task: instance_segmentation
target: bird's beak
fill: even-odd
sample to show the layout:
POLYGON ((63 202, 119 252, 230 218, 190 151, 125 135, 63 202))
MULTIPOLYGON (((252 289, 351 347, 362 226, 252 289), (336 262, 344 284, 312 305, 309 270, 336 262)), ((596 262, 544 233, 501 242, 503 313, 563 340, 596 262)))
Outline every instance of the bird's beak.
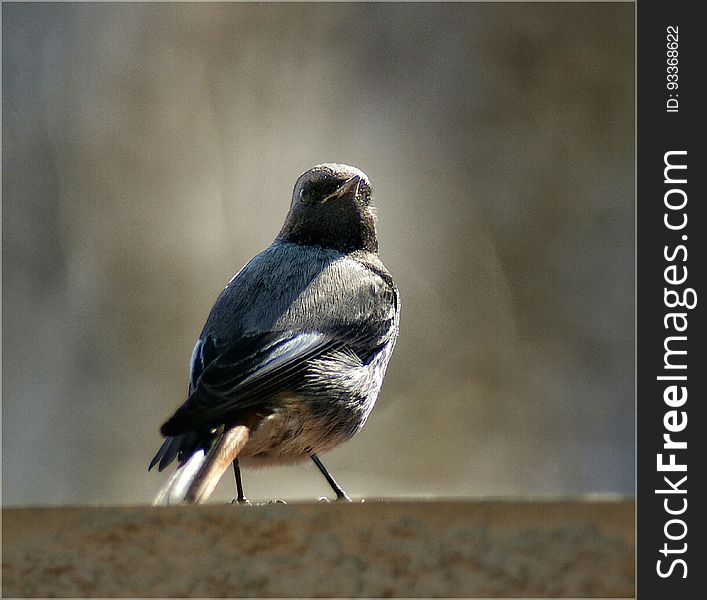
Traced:
POLYGON ((335 192, 324 198, 323 203, 335 198, 348 198, 352 199, 356 197, 361 179, 359 175, 354 175, 340 186, 335 192))

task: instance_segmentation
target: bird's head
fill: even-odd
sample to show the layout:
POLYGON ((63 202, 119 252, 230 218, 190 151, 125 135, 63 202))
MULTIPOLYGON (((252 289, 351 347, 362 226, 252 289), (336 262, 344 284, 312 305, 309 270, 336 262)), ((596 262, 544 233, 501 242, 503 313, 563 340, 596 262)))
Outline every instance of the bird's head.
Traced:
POLYGON ((367 175, 353 166, 331 163, 317 165, 300 176, 295 185, 290 210, 278 238, 281 241, 334 249, 344 252, 359 250, 377 252, 378 248, 375 226, 375 215, 371 202, 371 187, 367 175))

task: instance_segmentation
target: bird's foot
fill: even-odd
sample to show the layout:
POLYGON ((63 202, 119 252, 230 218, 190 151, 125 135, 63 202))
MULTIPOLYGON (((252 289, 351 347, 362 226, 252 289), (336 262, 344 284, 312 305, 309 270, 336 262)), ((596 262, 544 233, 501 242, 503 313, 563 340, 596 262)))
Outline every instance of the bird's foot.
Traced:
MULTIPOLYGON (((346 494, 342 492, 342 495, 337 496, 336 500, 333 502, 352 502, 351 498, 346 494)), ((318 497, 318 502, 331 503, 332 501, 325 497, 320 497, 319 499, 318 497)))

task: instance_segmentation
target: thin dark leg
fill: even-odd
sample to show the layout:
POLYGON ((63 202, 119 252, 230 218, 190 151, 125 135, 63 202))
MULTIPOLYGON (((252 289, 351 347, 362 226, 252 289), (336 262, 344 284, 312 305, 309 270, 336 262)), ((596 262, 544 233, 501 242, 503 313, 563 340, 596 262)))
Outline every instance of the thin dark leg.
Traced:
POLYGON ((232 462, 233 466, 236 483, 237 491, 237 497, 235 502, 241 504, 249 504, 250 502, 244 494, 241 476, 238 459, 237 458, 232 462))
POLYGON ((351 501, 348 496, 336 482, 332 476, 329 473, 319 458, 316 454, 312 454, 311 458, 315 464, 327 481, 333 490, 336 494, 338 500, 351 501))

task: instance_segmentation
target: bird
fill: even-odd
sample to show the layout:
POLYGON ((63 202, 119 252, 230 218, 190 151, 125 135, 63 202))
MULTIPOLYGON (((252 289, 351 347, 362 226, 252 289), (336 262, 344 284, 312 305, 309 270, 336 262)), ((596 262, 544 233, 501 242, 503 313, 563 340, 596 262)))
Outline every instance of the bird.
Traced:
POLYGON ((212 308, 191 355, 187 398, 159 429, 165 439, 149 466, 161 471, 176 460, 179 466, 155 500, 155 504, 205 503, 227 469, 233 465, 239 503, 249 503, 242 485, 241 466, 263 466, 313 461, 340 500, 350 500, 318 457, 348 440, 364 426, 377 399, 399 333, 400 293, 391 275, 379 258, 375 211, 369 178, 362 170, 345 164, 329 163, 314 166, 297 178, 288 212, 281 230, 270 246, 250 260, 225 286, 212 308))

